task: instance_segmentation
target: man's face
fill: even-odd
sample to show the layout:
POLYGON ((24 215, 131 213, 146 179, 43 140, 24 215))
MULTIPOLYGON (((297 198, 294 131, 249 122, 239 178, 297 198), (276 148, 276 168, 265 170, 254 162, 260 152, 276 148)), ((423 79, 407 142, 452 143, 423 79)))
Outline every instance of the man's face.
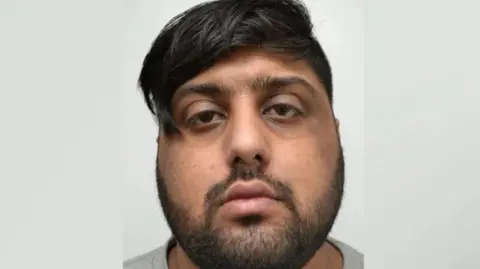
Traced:
POLYGON ((166 218, 176 239, 189 258, 201 268, 301 268, 314 254, 324 242, 330 230, 340 206, 343 189, 344 164, 335 121, 326 93, 319 79, 305 61, 294 61, 277 55, 256 51, 244 51, 233 54, 181 86, 176 92, 172 101, 172 114, 180 132, 172 135, 160 134, 157 163, 157 180, 159 195, 166 218))

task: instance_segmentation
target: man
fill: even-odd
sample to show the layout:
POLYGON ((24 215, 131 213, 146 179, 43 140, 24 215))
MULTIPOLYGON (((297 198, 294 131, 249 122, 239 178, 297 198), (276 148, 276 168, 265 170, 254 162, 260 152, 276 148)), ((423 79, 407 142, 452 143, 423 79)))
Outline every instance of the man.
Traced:
POLYGON ((339 269, 363 269, 363 255, 352 248, 328 236, 341 205, 344 181, 344 160, 338 132, 338 125, 332 109, 332 78, 329 63, 320 45, 313 35, 311 22, 306 8, 295 0, 219 0, 198 5, 173 19, 158 36, 145 59, 139 80, 147 104, 159 122, 158 149, 156 165, 158 193, 165 217, 174 235, 164 246, 126 262, 123 268, 134 269, 339 269))

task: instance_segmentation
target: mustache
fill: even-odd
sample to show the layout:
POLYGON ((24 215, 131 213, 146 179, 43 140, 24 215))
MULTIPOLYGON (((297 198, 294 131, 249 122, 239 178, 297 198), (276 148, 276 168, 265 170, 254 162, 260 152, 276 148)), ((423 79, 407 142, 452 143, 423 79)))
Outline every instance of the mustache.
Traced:
POLYGON ((240 180, 246 181, 253 180, 257 180, 262 181, 272 187, 275 192, 277 200, 284 203, 291 211, 296 212, 295 207, 295 203, 292 189, 289 184, 279 181, 268 175, 262 170, 258 168, 247 167, 243 166, 234 166, 226 179, 212 186, 205 196, 204 200, 204 204, 208 211, 209 211, 220 206, 225 192, 236 182, 240 180))

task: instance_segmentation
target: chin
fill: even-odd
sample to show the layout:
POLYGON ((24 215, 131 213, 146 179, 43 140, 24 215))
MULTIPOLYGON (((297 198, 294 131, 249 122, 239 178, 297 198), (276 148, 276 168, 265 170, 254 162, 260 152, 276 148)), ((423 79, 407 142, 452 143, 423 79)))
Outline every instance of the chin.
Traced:
POLYGON ((232 243, 236 242, 239 244, 246 244, 251 243, 256 244, 252 246, 254 246, 259 242, 267 243, 268 242, 275 242, 283 238, 285 238, 288 228, 285 224, 281 225, 280 224, 268 221, 262 221, 264 222, 251 223, 245 224, 245 223, 226 226, 214 229, 214 234, 216 234, 218 238, 222 242, 227 243, 232 243))

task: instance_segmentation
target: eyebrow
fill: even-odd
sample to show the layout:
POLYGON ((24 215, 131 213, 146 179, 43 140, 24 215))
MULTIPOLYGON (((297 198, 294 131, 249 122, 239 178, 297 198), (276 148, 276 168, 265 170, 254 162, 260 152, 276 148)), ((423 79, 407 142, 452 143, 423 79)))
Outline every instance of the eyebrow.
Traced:
MULTIPOLYGON (((313 86, 306 80, 300 77, 296 76, 284 76, 280 77, 270 76, 262 76, 254 79, 254 80, 250 85, 251 88, 259 91, 268 92, 280 90, 283 88, 291 86, 300 86, 306 89, 314 98, 318 96, 319 93, 317 89, 313 86)), ((207 96, 220 96, 231 95, 235 92, 222 85, 213 83, 204 83, 200 84, 187 85, 179 88, 175 94, 176 99, 180 99, 186 95, 195 93, 207 96)))
POLYGON ((187 95, 196 93, 199 94, 208 96, 231 95, 232 91, 222 85, 220 85, 213 83, 203 83, 201 84, 197 84, 185 86, 180 87, 174 94, 175 98, 176 99, 180 99, 187 95))
POLYGON ((295 86, 300 86, 306 89, 313 97, 317 97, 319 93, 317 89, 306 80, 303 78, 296 76, 284 76, 280 77, 268 76, 263 76, 255 79, 251 85, 252 88, 254 89, 270 91, 275 91, 286 87, 295 86))

